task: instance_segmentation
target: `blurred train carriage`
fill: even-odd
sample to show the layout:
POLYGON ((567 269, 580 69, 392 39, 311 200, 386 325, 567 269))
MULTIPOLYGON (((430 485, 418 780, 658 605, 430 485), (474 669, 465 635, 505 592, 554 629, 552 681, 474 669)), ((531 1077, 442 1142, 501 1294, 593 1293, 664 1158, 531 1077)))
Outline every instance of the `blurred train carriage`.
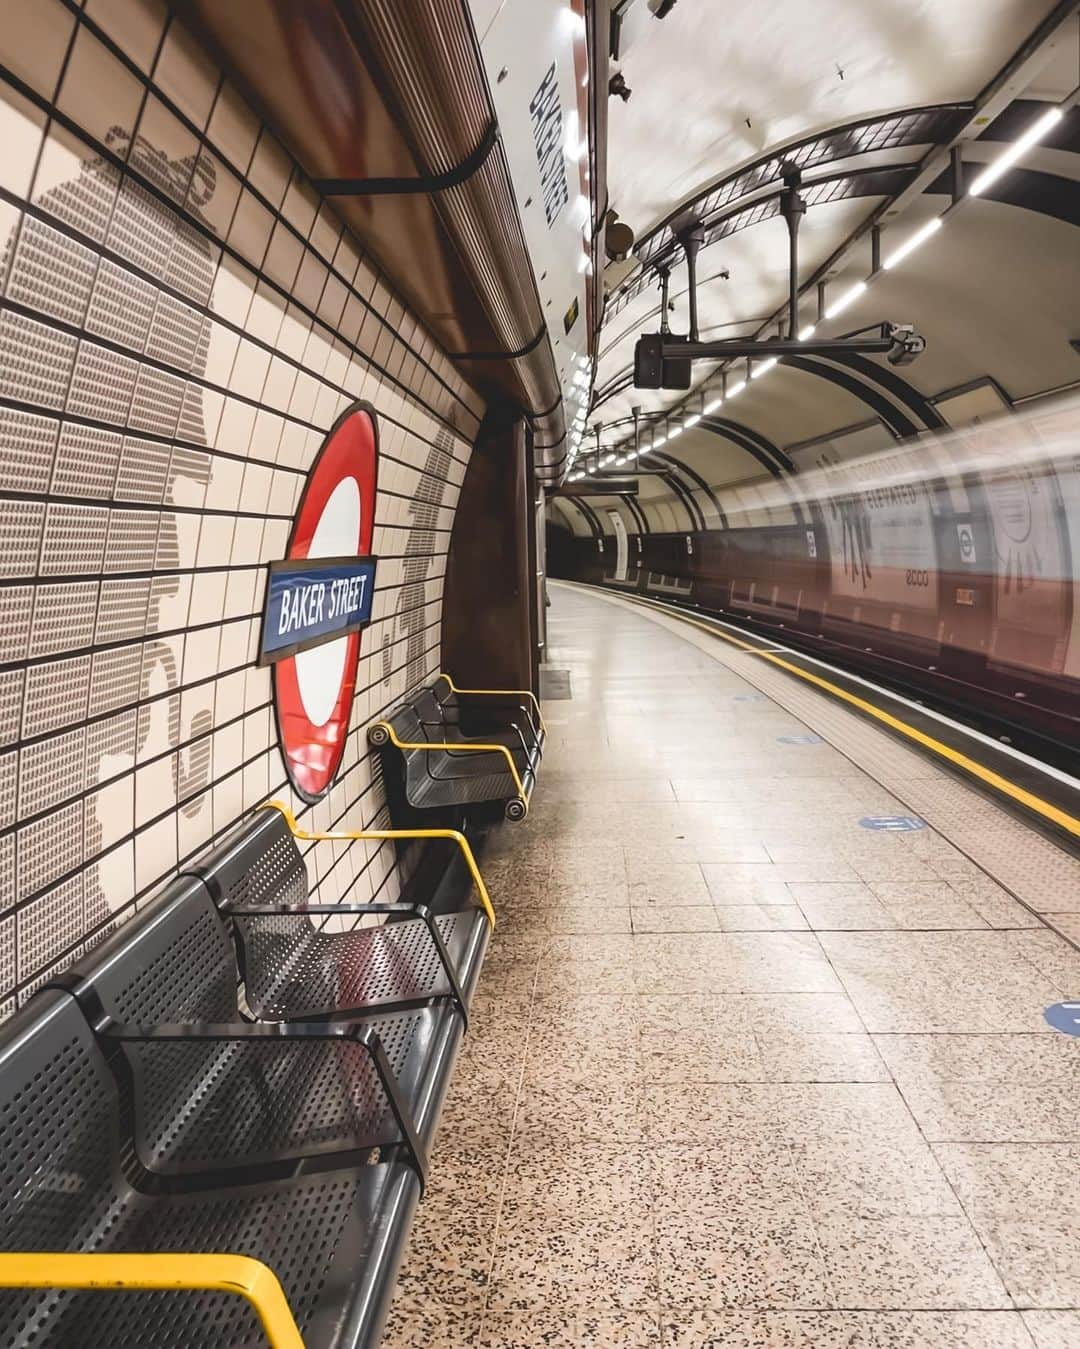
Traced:
MULTIPOLYGON (((640 593, 697 606, 763 630, 783 629, 785 642, 823 654, 833 651, 843 663, 1051 739, 1071 753, 1080 747, 1080 612, 1076 578, 1080 555, 1080 399, 1069 398, 948 433, 929 433, 889 451, 743 487, 721 495, 725 525, 702 533, 644 533, 638 550, 631 541, 629 578, 640 593)), ((613 578, 614 549, 599 550, 595 539, 552 538, 549 549, 553 574, 605 584, 613 578)))

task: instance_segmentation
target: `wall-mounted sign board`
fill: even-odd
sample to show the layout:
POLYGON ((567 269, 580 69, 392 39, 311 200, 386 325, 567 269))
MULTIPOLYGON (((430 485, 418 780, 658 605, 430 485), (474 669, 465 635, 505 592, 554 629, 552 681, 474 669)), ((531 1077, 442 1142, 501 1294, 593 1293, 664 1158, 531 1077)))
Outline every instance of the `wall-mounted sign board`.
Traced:
POLYGON ((299 652, 357 631, 370 623, 377 559, 370 556, 275 562, 270 566, 258 664, 267 665, 299 652))

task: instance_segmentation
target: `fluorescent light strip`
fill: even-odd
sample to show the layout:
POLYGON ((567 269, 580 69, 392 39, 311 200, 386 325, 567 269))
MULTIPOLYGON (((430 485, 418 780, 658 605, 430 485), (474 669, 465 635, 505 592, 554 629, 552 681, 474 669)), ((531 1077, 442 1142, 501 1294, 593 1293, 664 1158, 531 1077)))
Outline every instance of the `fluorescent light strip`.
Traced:
POLYGON ((701 414, 693 414, 686 418, 686 421, 684 425, 684 429, 687 429, 696 425, 701 421, 701 414))
POLYGON ((1063 118, 1064 114, 1062 107, 1056 106, 1049 109, 996 159, 973 180, 968 189, 968 196, 978 196, 996 181, 1031 148, 1046 135, 1048 131, 1063 118))
POLYGON ((836 316, 851 306, 867 289, 867 281, 858 281, 845 292, 830 306, 825 310, 825 318, 830 319, 836 316))
POLYGON ((778 358, 773 357, 754 367, 751 372, 751 378, 754 379, 758 378, 766 373, 778 364, 778 358))
POLYGON ((721 397, 713 400, 706 404, 704 410, 705 416, 711 413, 721 406, 725 400, 721 397))
POLYGON ((940 216, 928 221, 893 252, 883 260, 882 265, 883 269, 888 270, 894 268, 941 228, 942 220, 940 216))
POLYGON ((746 386, 746 380, 741 380, 727 390, 727 397, 729 400, 739 394, 746 386))
POLYGON ((802 328, 797 335, 798 341, 806 341, 813 335, 817 326, 815 322, 802 328))

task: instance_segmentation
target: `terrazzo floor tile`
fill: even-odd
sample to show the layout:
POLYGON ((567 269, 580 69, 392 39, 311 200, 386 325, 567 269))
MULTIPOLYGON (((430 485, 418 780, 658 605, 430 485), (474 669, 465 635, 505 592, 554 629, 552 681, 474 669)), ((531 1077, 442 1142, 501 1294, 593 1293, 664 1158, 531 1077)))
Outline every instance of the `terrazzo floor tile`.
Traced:
POLYGON ((560 1215, 556 1221, 544 1213, 533 1216, 520 1215, 500 1222, 486 1305, 489 1313, 565 1307, 603 1313, 652 1311, 658 1304, 657 1272, 651 1224, 634 1224, 626 1214, 601 1218, 560 1215))
POLYGON ((736 1307, 801 1308, 832 1306, 832 1294, 813 1225, 807 1217, 760 1216, 742 1221, 712 1219, 691 1213, 656 1215, 656 1247, 662 1305, 686 1310, 736 1307))
POLYGON ((893 1145, 919 1140, 919 1131, 903 1097, 892 1083, 829 1082, 825 1083, 780 1083, 761 1088, 762 1103, 767 1102, 785 1136, 793 1142, 844 1137, 893 1145))
POLYGON ((499 1157, 483 1150, 464 1153, 452 1147, 436 1149, 424 1195, 413 1224, 406 1256, 399 1278, 399 1295, 422 1304, 426 1296, 437 1297, 444 1306, 476 1307, 482 1301, 491 1265, 505 1171, 499 1157))
POLYGON ((781 1082, 886 1082, 890 1080, 889 1074, 870 1036, 863 1033, 832 1034, 828 1033, 778 1032, 773 1034, 760 1033, 757 1037, 763 1075, 762 1080, 781 1082))
POLYGON ((1080 1143, 1080 1114, 1075 1083, 1042 1083, 1032 1086, 1013 1083, 966 1083, 945 1082, 931 1085, 909 1085, 904 1088, 905 1099, 927 1138, 936 1142, 1015 1142, 1052 1143, 1064 1140, 1080 1143))
POLYGON ((629 932, 629 905, 622 902, 586 902, 573 894, 569 897, 555 895, 550 891, 533 902, 497 908, 498 932, 503 936, 587 933, 599 934, 629 932))
POLYGON ((662 867, 642 867, 634 870, 630 883, 630 901, 633 906, 638 907, 654 904, 668 907, 685 905, 694 906, 710 903, 710 894, 700 865, 695 862, 684 862, 662 867))
POLYGON ((717 1139, 706 1145, 675 1145, 648 1152, 654 1212, 657 1217, 716 1223, 740 1223, 808 1220, 810 1216, 787 1145, 781 1138, 750 1135, 743 1137, 736 1135, 717 1139))
POLYGON ((700 934, 689 944, 675 936, 635 940, 634 986, 640 994, 711 992, 779 992, 788 993, 841 991, 841 986, 813 934, 800 932, 726 932, 700 934))
POLYGON ((720 930, 720 923, 716 912, 712 905, 663 907, 654 904, 641 908, 632 908, 630 912, 632 929, 635 935, 653 933, 688 933, 720 930))
POLYGON ((563 1304, 555 1307, 508 1313, 487 1312, 477 1349, 572 1349, 581 1349, 585 1346, 607 1349, 657 1349, 662 1344, 658 1316, 650 1312, 609 1314, 582 1307, 563 1304))
MULTIPOLYGON (((1080 957, 934 830, 875 835, 859 826, 862 815, 910 811, 829 744, 781 748, 775 737, 805 728, 703 650, 598 600, 573 598, 575 635, 560 660, 573 670, 575 698, 551 716, 546 771, 527 823, 495 832, 484 862, 501 915, 481 985, 498 996, 479 1001, 444 1118, 446 1185, 432 1188, 414 1230, 415 1261, 394 1310, 389 1349, 580 1347, 734 1349, 1058 1349, 1076 1343, 1078 1290, 1076 1128, 1065 1115, 1080 1076, 1080 1044, 1052 1032, 1041 1012, 1080 979, 1080 957), (630 735, 669 698, 673 675, 714 710, 704 736, 698 715, 672 715, 663 747, 631 744, 630 735), (971 1134, 1046 1140, 992 1144, 940 1141, 971 1134), (575 739, 598 726, 606 745, 585 757, 575 739), (504 1184, 472 1169, 488 1148, 504 1184), (422 1285, 441 1280, 453 1302, 433 1300, 422 1285)), ((549 636, 552 657, 568 644, 557 605, 549 636)), ((912 760, 912 780, 941 776, 912 760)))
POLYGON ((1080 1342, 1080 1311, 1072 1310, 1023 1311, 1022 1318, 1031 1336, 1036 1349, 1074 1349, 1080 1342))
POLYGON ((1019 1312, 719 1312, 697 1312, 683 1319, 677 1308, 663 1317, 663 1349, 1036 1349, 1066 1349, 1066 1341, 1041 1343, 1033 1340, 1019 1312))
POLYGON ((662 1145, 675 1144, 711 1143, 726 1138, 745 1140, 766 1145, 782 1139, 783 1135, 770 1088, 759 1084, 705 1083, 693 1082, 670 1085, 649 1085, 644 1088, 641 1111, 643 1135, 649 1142, 662 1145))
POLYGON ((1045 1029, 1041 1009, 1060 998, 1060 989, 1025 958, 1006 945, 1013 933, 988 931, 982 932, 889 932, 821 933, 822 947, 871 1032, 918 1032, 1021 1031, 1045 1029))
POLYGON ((1080 1305, 1080 1243, 1077 1239, 1076 1217, 1061 1218, 1049 1213, 1045 1218, 1018 1218, 995 1220, 979 1224, 979 1236, 1018 1307, 1075 1308, 1080 1305))
POLYGON ((478 1345, 484 1311, 482 1298, 468 1307, 443 1303, 436 1296, 424 1293, 412 1285, 405 1287, 399 1285, 380 1344, 380 1349, 471 1349, 478 1345))
POLYGON ((1028 1306, 1080 1306, 1080 1153, 1074 1144, 939 1144, 935 1148, 939 1161, 1018 1305, 1028 1306))
POLYGON ((522 1082, 514 1125, 515 1141, 545 1139, 560 1147, 585 1142, 637 1142, 645 1136, 645 1103, 644 1088, 635 1080, 613 1075, 601 1085, 566 1078, 556 1079, 542 1075, 526 1076, 522 1082))
POLYGON ((718 904, 714 906, 719 928, 726 931, 804 931, 809 929, 809 925, 801 910, 794 904, 745 903, 741 904, 718 904))
POLYGON ((960 1203, 930 1146, 914 1136, 899 1142, 843 1135, 789 1143, 792 1166, 809 1210, 814 1217, 882 1218, 927 1215, 961 1218, 960 1203))
POLYGON ((781 872, 785 869, 772 865, 740 865, 708 864, 701 868, 713 901, 718 905, 753 903, 795 906, 795 901, 781 872))
POLYGON ((816 1217, 815 1229, 837 1304, 841 1307, 976 1309, 1011 1308, 1009 1295, 966 1217, 921 1216, 893 1218, 816 1217))
POLYGON ((638 998, 637 1005, 643 1033, 662 1033, 675 1036, 696 1031, 719 1039, 735 1032, 750 1032, 758 1034, 862 1032, 862 1025, 851 1002, 844 993, 824 992, 820 993, 740 993, 709 995, 678 995, 662 994, 638 998))
POLYGON ((893 1075, 902 1087, 935 1082, 1020 1083, 1031 1085, 1039 1083, 1073 1082, 1080 1088, 1080 1040, 1052 1033, 1002 1034, 875 1035, 875 1044, 893 1075))

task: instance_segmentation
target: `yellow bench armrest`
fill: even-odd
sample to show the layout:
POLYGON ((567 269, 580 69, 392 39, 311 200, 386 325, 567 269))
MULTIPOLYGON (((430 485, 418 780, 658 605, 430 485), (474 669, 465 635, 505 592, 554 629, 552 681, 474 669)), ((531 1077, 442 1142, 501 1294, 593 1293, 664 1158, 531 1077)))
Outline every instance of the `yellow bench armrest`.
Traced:
POLYGON ((336 831, 320 832, 305 830, 299 826, 291 809, 278 799, 264 803, 262 808, 278 810, 283 816, 293 836, 306 841, 339 841, 413 839, 446 839, 455 842, 462 852, 468 867, 480 901, 492 929, 496 926, 496 917, 487 889, 468 840, 460 831, 448 829, 387 830, 336 831))
POLYGON ((466 689, 458 687, 448 673, 440 672, 439 678, 445 679, 451 691, 458 695, 467 695, 519 696, 529 699, 535 708, 539 722, 540 729, 546 733, 546 729, 538 697, 530 690, 508 689, 466 689))
POLYGON ((504 745, 477 743, 457 744, 450 742, 402 742, 388 722, 377 722, 376 727, 385 730, 392 744, 399 750, 440 750, 452 753, 493 752, 504 756, 518 794, 527 810, 528 801, 522 780, 510 750, 504 745))
POLYGON ((144 1253, 0 1253, 0 1288, 66 1289, 128 1291, 218 1291, 243 1297, 256 1312, 271 1349, 304 1349, 303 1340, 277 1277, 269 1267, 254 1258, 232 1254, 144 1253))

